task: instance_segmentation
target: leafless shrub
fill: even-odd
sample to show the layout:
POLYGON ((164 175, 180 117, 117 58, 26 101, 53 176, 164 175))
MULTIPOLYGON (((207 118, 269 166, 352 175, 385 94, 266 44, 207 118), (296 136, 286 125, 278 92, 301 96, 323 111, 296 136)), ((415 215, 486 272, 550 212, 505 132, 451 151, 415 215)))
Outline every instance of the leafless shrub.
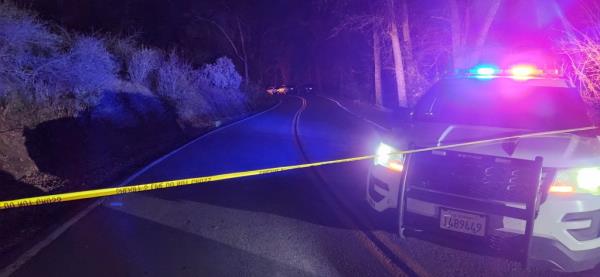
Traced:
POLYGON ((130 67, 129 63, 132 57, 138 50, 138 44, 136 40, 136 36, 119 36, 111 35, 105 37, 106 44, 109 51, 114 57, 119 69, 119 76, 125 79, 129 77, 128 67, 130 67))
POLYGON ((245 94, 239 90, 241 78, 230 59, 222 58, 198 71, 182 60, 173 52, 164 60, 162 53, 158 50, 147 48, 138 49, 134 38, 120 38, 112 36, 85 36, 69 32, 57 26, 49 28, 33 14, 19 9, 12 4, 0 3, 0 122, 10 122, 17 126, 34 126, 42 122, 64 117, 74 117, 84 113, 111 123, 129 121, 124 126, 130 126, 154 120, 166 112, 175 111, 182 125, 200 127, 214 119, 227 115, 237 115, 246 111, 247 100, 245 94), (165 102, 171 109, 165 109, 165 102))
POLYGON ((1 44, 10 43, 14 51, 32 51, 30 52, 40 51, 44 52, 50 49, 54 49, 58 40, 58 36, 50 32, 45 24, 38 20, 33 13, 16 8, 13 4, 2 2, 0 5, 0 40, 1 44))
POLYGON ((115 79, 113 59, 104 46, 103 41, 95 38, 68 35, 68 37, 56 35, 33 14, 18 9, 11 4, 3 3, 0 6, 0 114, 4 119, 18 125, 34 125, 40 122, 66 116, 72 116, 92 105, 100 92, 115 79))
POLYGON ((143 85, 150 89, 154 89, 156 81, 156 75, 162 61, 162 54, 157 50, 149 48, 142 48, 133 53, 130 59, 128 69, 129 76, 131 81, 135 83, 143 85))
POLYGON ((596 27, 600 25, 600 5, 587 3, 581 7, 588 15, 588 19, 593 27, 582 31, 576 29, 568 22, 564 16, 560 17, 566 30, 565 36, 560 43, 561 49, 568 59, 568 63, 565 69, 571 80, 575 82, 581 90, 583 98, 589 103, 592 108, 592 113, 596 121, 600 123, 600 27, 596 27))
POLYGON ((88 106, 94 105, 99 93, 113 85, 117 79, 116 73, 117 67, 113 57, 106 48, 103 40, 97 38, 83 36, 78 38, 72 47, 67 53, 62 66, 64 81, 72 91, 76 99, 80 100, 83 105, 88 106))
POLYGON ((563 42, 563 50, 569 60, 570 64, 567 71, 570 75, 572 81, 576 82, 581 90, 583 98, 589 103, 592 108, 592 112, 595 120, 600 120, 600 40, 596 37, 582 34, 578 37, 573 37, 563 42))
POLYGON ((18 9, 11 3, 0 3, 0 114, 5 120, 9 117, 15 120, 8 120, 18 125, 38 121, 38 104, 46 102, 46 96, 50 90, 45 84, 50 83, 41 72, 52 63, 59 51, 60 37, 49 31, 48 27, 39 20, 32 13, 18 9))
POLYGON ((232 61, 226 57, 221 57, 211 64, 205 64, 199 71, 199 76, 201 92, 213 108, 213 117, 224 116, 229 116, 242 113, 246 111, 247 97, 240 89, 242 78, 236 70, 232 61))
POLYGON ((222 57, 217 59, 214 63, 210 64, 205 64, 200 70, 200 77, 203 82, 210 86, 215 88, 226 89, 231 89, 238 90, 241 84, 242 78, 238 72, 237 72, 232 60, 227 57, 222 57))
POLYGON ((581 33, 576 37, 572 37, 564 41, 563 42, 563 51, 568 56, 573 73, 583 90, 584 96, 589 100, 600 100, 600 38, 599 34, 592 34, 590 35, 581 33))
POLYGON ((205 122, 212 112, 211 108, 199 90, 199 85, 198 72, 192 68, 192 66, 184 62, 172 51, 167 60, 162 65, 158 71, 157 93, 162 98, 173 107, 174 107, 179 118, 181 124, 199 127, 205 122))

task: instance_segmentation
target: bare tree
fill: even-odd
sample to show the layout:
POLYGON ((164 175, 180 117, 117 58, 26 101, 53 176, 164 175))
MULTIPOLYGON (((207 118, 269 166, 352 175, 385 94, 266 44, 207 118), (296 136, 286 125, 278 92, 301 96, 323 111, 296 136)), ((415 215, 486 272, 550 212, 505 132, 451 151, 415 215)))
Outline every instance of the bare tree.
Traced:
POLYGON ((399 34, 396 22, 390 22, 390 29, 388 34, 390 38, 392 46, 392 51, 394 62, 394 69, 396 84, 397 95, 398 105, 401 107, 408 107, 408 100, 406 90, 406 86, 404 62, 402 55, 402 50, 400 42, 399 34))
POLYGON ((394 71, 395 75, 396 85, 398 104, 401 107, 408 107, 408 101, 406 85, 405 74, 405 67, 403 57, 402 49, 400 41, 400 34, 398 28, 396 17, 395 8, 395 0, 388 0, 389 22, 389 30, 388 34, 392 45, 392 50, 394 61, 394 71))
POLYGON ((470 62, 476 62, 479 58, 483 47, 488 36, 489 31, 499 9, 502 0, 494 0, 490 5, 488 12, 487 12, 482 25, 477 34, 475 42, 474 49, 470 62))
MULTIPOLYGON (((567 75, 573 81, 580 87, 582 95, 586 101, 592 108, 592 116, 596 122, 600 122, 600 28, 596 27, 582 31, 578 30, 569 20, 562 11, 559 5, 553 1, 553 8, 564 29, 564 36, 560 39, 559 44, 563 53, 568 59, 568 63, 566 67, 567 75)), ((600 5, 588 2, 584 2, 579 7, 587 16, 589 22, 594 26, 599 26, 600 22, 600 5)))
MULTIPOLYGON (((465 40, 462 38, 467 36, 466 35, 461 28, 462 22, 460 13, 460 9, 458 5, 457 0, 449 0, 451 18, 450 19, 452 42, 453 67, 456 68, 462 67, 464 63, 463 58, 463 54, 462 52, 465 40)), ((464 12, 467 14, 470 12, 468 10, 464 12)))
POLYGON ((391 56, 393 60, 393 65, 391 69, 394 73, 396 88, 396 98, 400 107, 409 107, 406 77, 407 64, 404 59, 411 60, 413 56, 412 49, 412 43, 410 35, 410 27, 408 19, 408 11, 406 0, 387 0, 386 2, 378 3, 371 3, 370 8, 367 14, 355 15, 346 16, 336 28, 334 28, 332 36, 338 35, 341 31, 346 30, 359 31, 365 34, 369 34, 372 40, 373 70, 373 77, 375 97, 375 105, 382 106, 383 93, 382 89, 383 53, 382 49, 387 41, 391 47, 391 56), (402 22, 397 21, 398 16, 395 11, 398 6, 396 1, 401 1, 402 13, 402 22))
POLYGON ((236 58, 242 62, 244 69, 244 81, 246 86, 250 85, 249 84, 249 63, 246 46, 245 40, 245 33, 242 27, 242 23, 240 18, 236 16, 234 26, 230 27, 224 24, 221 24, 215 20, 205 17, 197 16, 196 19, 200 21, 206 22, 210 24, 216 28, 223 36, 226 40, 230 46, 236 58), (239 44, 235 42, 239 40, 239 44))
POLYGON ((375 104, 381 107, 383 106, 382 83, 382 73, 381 50, 381 39, 378 31, 374 30, 372 31, 373 41, 373 47, 372 45, 373 53, 374 82, 375 100, 375 104))
POLYGON ((402 31, 403 43, 406 50, 406 55, 408 60, 412 60, 414 59, 413 54, 413 50, 411 34, 410 28, 409 19, 408 1, 404 0, 401 4, 402 6, 401 10, 402 12, 402 31))
MULTIPOLYGON (((415 52, 413 45, 413 39, 411 33, 412 33, 411 29, 419 29, 415 26, 410 24, 409 15, 409 6, 407 0, 403 0, 401 3, 401 22, 402 36, 403 52, 407 91, 406 92, 409 105, 412 105, 424 92, 429 83, 422 72, 419 67, 418 54, 424 53, 432 45, 419 44, 417 48, 419 50, 415 52)), ((439 48, 436 52, 443 52, 439 48)))
POLYGON ((486 13, 480 26, 474 34, 470 34, 471 26, 471 15, 473 2, 464 1, 461 5, 458 0, 449 0, 450 16, 452 43, 452 48, 453 64, 454 68, 461 68, 470 66, 479 59, 482 50, 485 44, 489 31, 501 4, 502 0, 490 0, 490 4, 486 13), (474 35, 474 45, 468 45, 469 38, 474 35))
POLYGON ((372 39, 371 45, 373 53, 373 80, 375 99, 375 105, 379 107, 383 107, 382 72, 383 68, 382 61, 382 57, 383 37, 388 35, 384 31, 384 18, 379 13, 380 11, 372 4, 368 14, 354 15, 347 16, 341 20, 340 24, 334 28, 330 37, 338 36, 343 31, 357 31, 366 34, 370 34, 372 39))

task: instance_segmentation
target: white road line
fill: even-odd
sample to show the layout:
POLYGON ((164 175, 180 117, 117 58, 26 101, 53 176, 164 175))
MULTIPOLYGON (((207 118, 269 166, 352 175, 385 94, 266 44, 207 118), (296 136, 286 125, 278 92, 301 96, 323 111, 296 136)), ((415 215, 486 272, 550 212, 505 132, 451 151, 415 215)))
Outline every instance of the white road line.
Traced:
POLYGON ((382 130, 386 131, 390 131, 391 129, 385 127, 371 120, 357 114, 353 112, 346 107, 338 101, 332 98, 326 96, 318 95, 317 96, 328 100, 333 102, 341 108, 350 114, 356 117, 361 119, 366 122, 382 130))
MULTIPOLYGON (((13 262, 0 271, 0 277, 10 276, 12 274, 34 257, 43 249, 50 244, 71 227, 95 208, 102 204, 105 198, 100 198, 58 227, 45 238, 26 251, 13 262)), ((279 107, 282 103, 281 99, 276 105, 266 110, 249 116, 206 133, 152 162, 120 183, 118 186, 125 186, 148 170, 192 144, 208 136, 213 135, 227 128, 232 127, 271 111, 279 107)))

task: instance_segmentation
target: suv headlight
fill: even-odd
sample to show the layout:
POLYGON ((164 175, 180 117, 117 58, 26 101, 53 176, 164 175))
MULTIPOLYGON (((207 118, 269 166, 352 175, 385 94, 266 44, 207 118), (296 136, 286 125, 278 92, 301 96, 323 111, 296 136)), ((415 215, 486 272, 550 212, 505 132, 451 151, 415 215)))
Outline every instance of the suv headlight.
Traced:
POLYGON ((550 192, 559 193, 574 193, 572 192, 588 193, 596 195, 600 195, 600 167, 591 167, 587 168, 583 168, 563 170, 558 170, 554 182, 550 188, 550 192))
POLYGON ((378 147, 376 152, 376 156, 374 159, 374 164, 377 165, 383 166, 389 169, 400 172, 404 170, 404 155, 399 153, 396 149, 384 143, 380 143, 378 147))

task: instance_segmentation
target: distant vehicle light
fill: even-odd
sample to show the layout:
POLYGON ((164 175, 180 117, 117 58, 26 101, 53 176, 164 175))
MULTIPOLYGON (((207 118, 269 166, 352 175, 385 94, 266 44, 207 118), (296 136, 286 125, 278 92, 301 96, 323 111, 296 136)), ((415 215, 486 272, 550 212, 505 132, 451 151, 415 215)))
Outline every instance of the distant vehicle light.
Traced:
POLYGON ((268 87, 266 90, 266 92, 270 95, 272 95, 276 93, 276 89, 273 87, 268 87))
POLYGON ((374 160, 374 164, 377 165, 383 166, 391 170, 400 172, 404 170, 404 154, 394 154, 398 151, 396 149, 384 143, 380 143, 376 151, 376 156, 374 160))

